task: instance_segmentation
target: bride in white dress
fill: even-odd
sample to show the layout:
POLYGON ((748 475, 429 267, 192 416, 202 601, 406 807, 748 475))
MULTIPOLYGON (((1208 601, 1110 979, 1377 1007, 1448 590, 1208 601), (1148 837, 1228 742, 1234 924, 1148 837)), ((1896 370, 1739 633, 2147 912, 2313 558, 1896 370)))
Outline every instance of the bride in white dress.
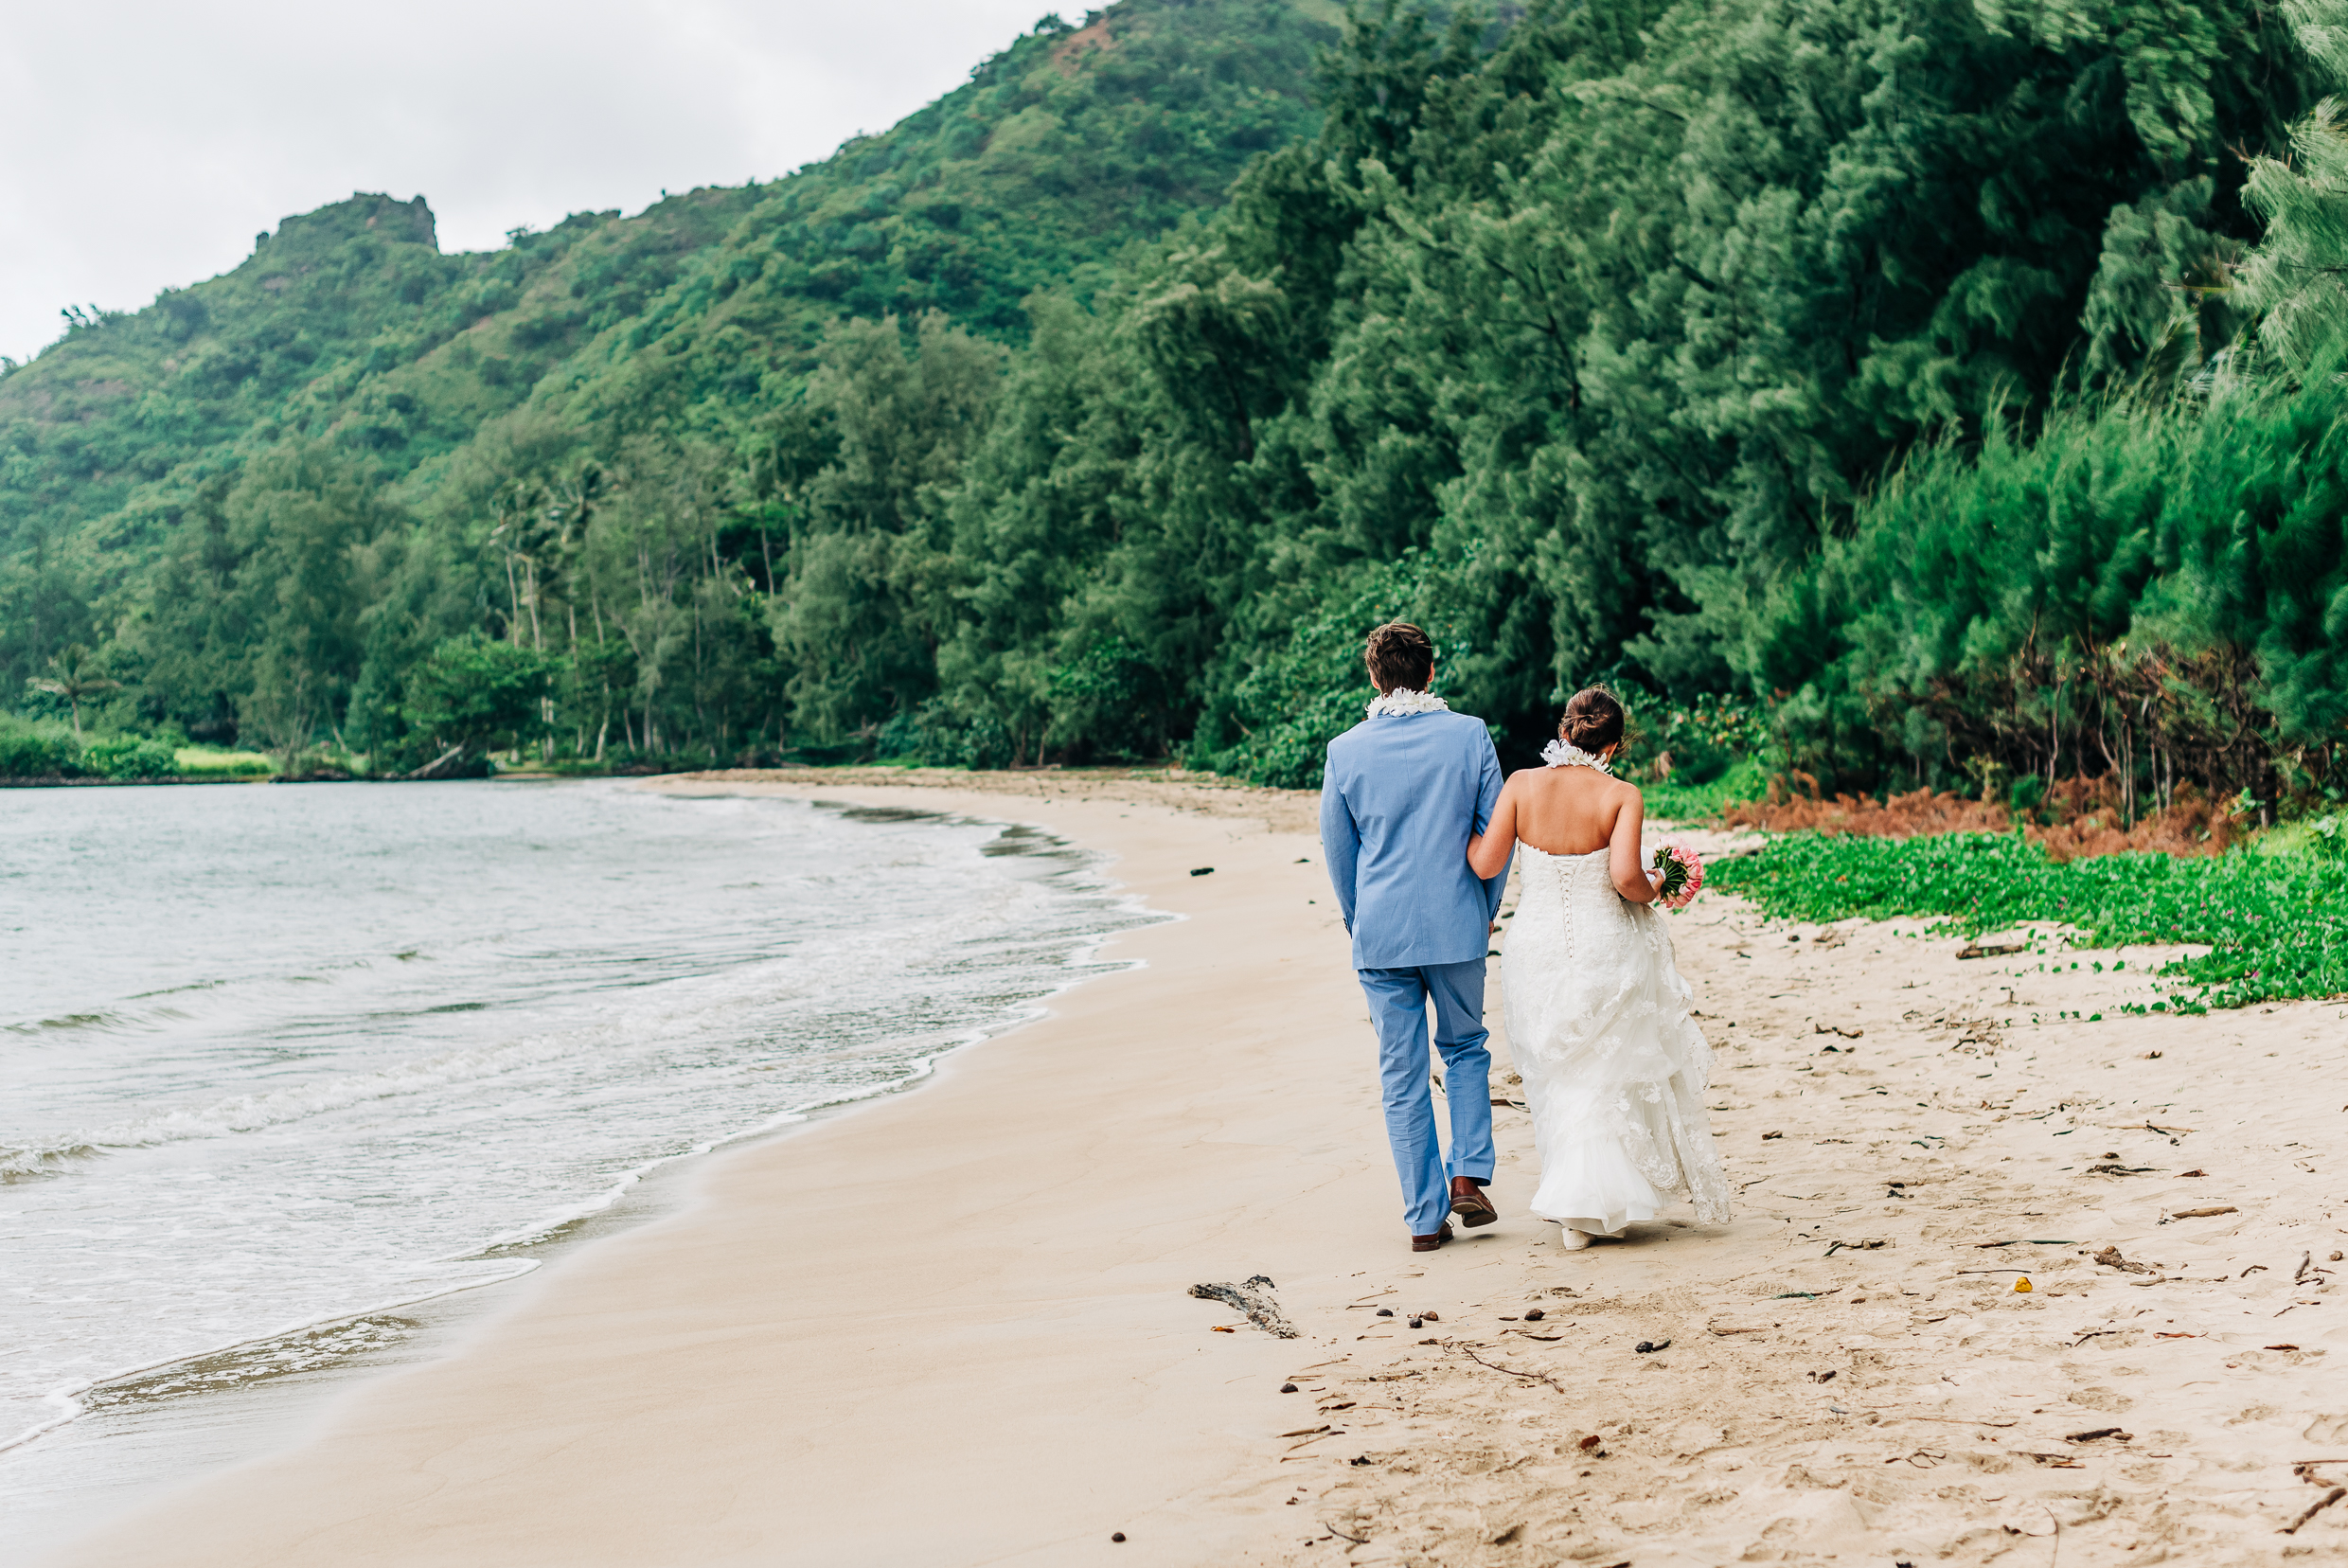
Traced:
POLYGON ((1699 1221, 1718 1223, 1730 1218, 1729 1193, 1703 1107, 1711 1068, 1711 1048, 1691 1018, 1691 990, 1676 971, 1666 918, 1653 906, 1658 890, 1642 854, 1643 799, 1637 788, 1610 776, 1610 764, 1623 739, 1624 712, 1610 693, 1592 687, 1574 696, 1542 769, 1521 770, 1507 779, 1485 833, 1469 841, 1468 859, 1480 877, 1495 874, 1521 846, 1520 898, 1503 955, 1503 993, 1510 1050, 1525 1086, 1541 1171, 1532 1212, 1562 1226, 1561 1242, 1572 1250, 1654 1218, 1672 1201, 1692 1202, 1699 1221))

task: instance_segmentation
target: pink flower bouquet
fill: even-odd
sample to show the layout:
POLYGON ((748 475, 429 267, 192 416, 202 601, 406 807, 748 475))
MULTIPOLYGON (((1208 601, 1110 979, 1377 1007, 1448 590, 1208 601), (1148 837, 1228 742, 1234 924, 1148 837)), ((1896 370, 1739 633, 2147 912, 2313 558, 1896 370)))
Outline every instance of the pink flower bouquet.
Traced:
POLYGON ((1704 882, 1702 862, 1697 851, 1684 842, 1672 842, 1656 850, 1653 864, 1661 874, 1658 883, 1659 901, 1672 910, 1683 909, 1697 895, 1704 882))

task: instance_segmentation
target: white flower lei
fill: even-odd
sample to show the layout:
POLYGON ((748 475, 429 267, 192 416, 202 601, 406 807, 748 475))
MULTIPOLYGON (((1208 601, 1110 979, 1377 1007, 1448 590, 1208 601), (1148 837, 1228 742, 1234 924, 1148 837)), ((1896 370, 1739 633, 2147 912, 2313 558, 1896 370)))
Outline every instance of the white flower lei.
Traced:
POLYGON ((1549 767, 1583 766, 1590 767, 1602 774, 1611 775, 1610 763, 1603 757, 1587 752, 1566 740, 1560 739, 1550 741, 1543 749, 1540 756, 1549 767))
POLYGON ((1449 710, 1448 703, 1430 692, 1398 687, 1382 694, 1368 704, 1365 711, 1367 718, 1387 715, 1404 715, 1449 710))

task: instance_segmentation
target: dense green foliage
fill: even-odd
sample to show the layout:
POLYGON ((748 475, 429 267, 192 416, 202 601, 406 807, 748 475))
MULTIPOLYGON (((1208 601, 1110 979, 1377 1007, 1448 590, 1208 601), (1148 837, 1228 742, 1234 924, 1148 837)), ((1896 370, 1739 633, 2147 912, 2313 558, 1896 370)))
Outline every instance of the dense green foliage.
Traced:
POLYGON ((1864 511, 1859 526, 1778 587, 1742 651, 1758 682, 1796 693, 1782 710, 1793 761, 1831 782, 1866 785, 1888 776, 1941 783, 1967 757, 2041 778, 2114 773, 2147 805, 2181 780, 2264 799, 2339 788, 2338 746, 2348 720, 2348 455, 2341 388, 2328 381, 2305 386, 2233 385, 2189 410, 2161 404, 2064 409, 2028 444, 1996 435, 1971 454, 1945 446, 1918 457, 1864 511))
POLYGON ((406 705, 401 715, 418 734, 429 737, 433 745, 463 750, 518 749, 543 731, 554 671, 547 655, 510 642, 490 639, 476 632, 442 641, 408 677, 406 705))
POLYGON ((161 742, 129 736, 113 736, 87 743, 75 737, 69 725, 46 719, 30 721, 0 713, 0 778, 69 778, 92 776, 130 780, 173 777, 182 771, 174 749, 161 742))
MULTIPOLYGON (((2287 153, 2250 159, 2242 200, 2268 222, 2254 249, 2196 225, 2199 190, 2180 188, 2108 237, 2105 272, 2130 305, 2142 362, 2112 396, 2068 399, 2027 437, 1995 427, 1978 443, 1948 437, 1915 454, 1807 564, 1775 580, 1731 659, 1752 687, 1790 693, 1779 713, 1787 761, 1845 787, 1905 778, 2107 775, 2121 783, 2130 814, 2172 799, 2178 783, 2317 809, 2343 798, 2348 715, 2348 385, 2338 373, 2348 359, 2348 135, 2329 99, 2292 128, 2287 153)), ((2331 80, 2343 80, 2343 12, 2334 0, 2295 0, 2281 10, 2331 80)))
POLYGON ((64 723, 54 721, 29 721, 0 713, 0 777, 45 777, 77 776, 88 771, 83 760, 84 750, 64 723))
POLYGON ((1851 918, 1947 917, 1945 927, 1969 935, 2040 921, 2069 927, 2077 946, 2207 944, 2211 952, 2164 964, 2156 972, 2173 981, 2172 997, 2152 1007, 2186 1010, 2348 992, 2348 909, 2336 895, 2347 865, 2336 846, 2296 855, 2264 856, 2238 851, 2204 859, 2123 853, 2057 864, 2019 836, 1950 834, 1905 840, 1796 834, 1774 840, 1758 854, 1723 861, 1711 869, 1710 886, 1746 896, 1773 917, 1823 922, 1851 918))
POLYGON ((1539 747, 1564 695, 1594 673, 1649 693, 1648 722, 1688 786, 1750 775, 1761 704, 1774 764, 1849 787, 2012 769, 2125 771, 2131 791, 2329 785, 2343 687, 2324 17, 2240 0, 1545 0, 1503 20, 1359 9, 1343 30, 1279 0, 1128 0, 1071 29, 1049 19, 964 87, 887 133, 788 180, 692 195, 629 221, 592 215, 486 257, 441 258, 420 209, 366 199, 288 223, 229 277, 78 328, 0 383, 0 679, 22 682, 68 642, 124 683, 107 722, 291 752, 329 739, 390 767, 449 746, 533 743, 557 755, 881 756, 986 765, 1176 754, 1273 782, 1306 784, 1365 695, 1352 650, 1367 622, 1397 613, 1425 621, 1446 695, 1492 722, 1511 761, 1539 747), (536 720, 463 718, 449 673, 527 663, 536 720), (2262 311, 2285 349, 2242 348, 2262 311))
POLYGON ((2086 345, 2118 376, 2156 347, 2119 276, 2143 283, 2147 263, 2107 233, 2156 208, 2216 244, 2251 235, 2227 141, 2276 144, 2306 78, 2292 43, 2252 10, 2179 9, 2181 54, 2114 16, 2108 29, 1986 22, 1974 8, 1744 5, 1616 11, 1543 7, 1498 38, 1433 34, 1407 12, 1361 27, 1325 71, 1320 144, 1261 163, 1197 239, 1163 247, 1069 331, 1069 348, 1006 395, 1015 461, 979 464, 957 502, 996 526, 941 563, 970 581, 938 635, 992 650, 971 683, 940 659, 944 701, 1050 744, 1131 745, 1054 704, 1047 670, 1125 649, 1127 712, 1192 735, 1192 758, 1270 779, 1309 781, 1316 743, 1350 712, 1339 624, 1404 601, 1443 625, 1447 692, 1496 723, 1518 759, 1537 746, 1566 690, 1609 666, 1689 696, 1710 686, 1770 692, 1742 652, 1775 587, 1852 519, 1868 480, 1927 432, 1997 430, 2001 406, 2052 394, 2086 345), (1392 574, 1412 548, 1426 552, 1408 594, 1392 574), (2217 34, 2255 47, 2215 55, 2217 34))
POLYGON ((268 745, 343 744, 399 767, 432 750, 406 684, 444 642, 477 633, 559 660, 559 706, 543 738, 574 747, 714 753, 876 722, 866 687, 807 693, 803 715, 775 639, 791 618, 774 592, 792 571, 790 533, 811 503, 864 518, 946 480, 975 432, 911 458, 888 419, 939 411, 919 400, 873 407, 877 326, 834 326, 892 313, 990 374, 1028 329, 1023 300, 1041 288, 1089 300, 1125 248, 1215 203, 1250 157, 1309 134, 1311 51, 1336 38, 1335 11, 1311 0, 1131 0, 1082 29, 1048 18, 934 105, 784 180, 668 198, 636 218, 584 213, 491 254, 441 256, 425 205, 364 196, 283 223, 240 268, 127 315, 76 316, 61 343, 0 379, 0 685, 37 713, 54 704, 27 686, 68 643, 87 644, 120 686, 104 724, 268 745), (832 451, 868 415, 864 472, 830 472, 832 451))

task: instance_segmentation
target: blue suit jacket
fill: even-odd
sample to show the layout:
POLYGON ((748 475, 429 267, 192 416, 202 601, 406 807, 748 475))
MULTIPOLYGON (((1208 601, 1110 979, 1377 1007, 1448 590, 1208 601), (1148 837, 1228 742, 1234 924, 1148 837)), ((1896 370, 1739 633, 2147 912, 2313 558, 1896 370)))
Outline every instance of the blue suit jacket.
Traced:
POLYGON ((1487 828, 1503 781, 1493 744, 1482 720, 1441 711, 1369 718, 1328 744, 1322 797, 1321 832, 1329 874, 1349 931, 1356 969, 1407 968, 1483 959, 1509 868, 1487 880, 1477 879, 1465 859, 1468 839, 1487 828))

